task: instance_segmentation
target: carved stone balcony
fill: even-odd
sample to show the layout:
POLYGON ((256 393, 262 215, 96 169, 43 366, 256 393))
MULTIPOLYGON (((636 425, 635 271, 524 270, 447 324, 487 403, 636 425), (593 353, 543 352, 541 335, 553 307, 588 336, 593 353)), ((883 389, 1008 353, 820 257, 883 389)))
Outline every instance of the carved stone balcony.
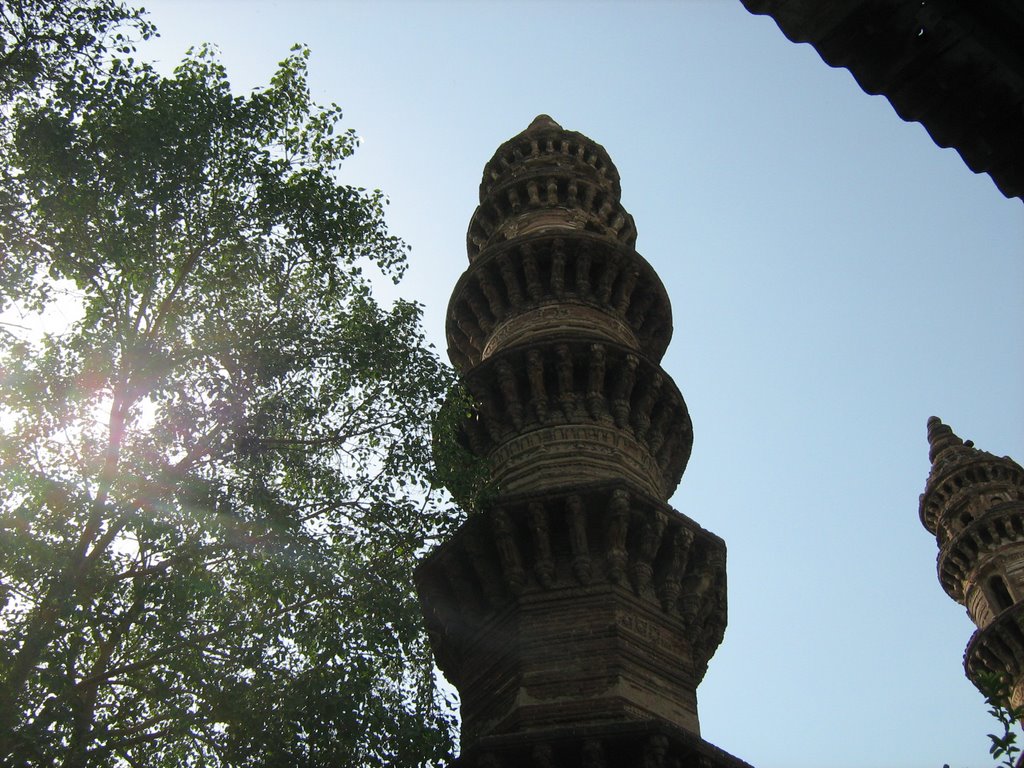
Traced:
POLYGON ((663 285, 650 265, 631 248, 595 235, 579 235, 573 238, 536 234, 488 249, 457 282, 447 312, 447 337, 450 355, 459 371, 470 368, 502 347, 526 343, 549 332, 569 332, 630 346, 658 363, 671 339, 672 327, 670 304, 663 285))
POLYGON ((444 548, 431 555, 417 571, 418 587, 427 605, 427 623, 440 667, 463 695, 463 731, 468 737, 557 724, 635 720, 652 715, 698 733, 695 691, 724 632, 726 611, 725 545, 720 539, 655 498, 631 492, 626 485, 593 484, 562 493, 504 495, 496 505, 473 516, 444 548))
POLYGON ((1024 624, 1024 602, 1019 602, 997 615, 988 626, 975 632, 967 645, 964 656, 964 666, 967 677, 976 683, 982 675, 995 674, 1012 682, 1011 704, 1016 707, 1024 704, 1024 624))

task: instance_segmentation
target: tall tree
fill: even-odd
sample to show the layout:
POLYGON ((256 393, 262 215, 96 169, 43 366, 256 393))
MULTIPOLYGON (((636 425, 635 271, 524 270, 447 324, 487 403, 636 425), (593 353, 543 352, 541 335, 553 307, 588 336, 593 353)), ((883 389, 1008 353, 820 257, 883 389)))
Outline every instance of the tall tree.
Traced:
POLYGON ((445 524, 429 483, 429 424, 451 376, 424 342, 415 303, 375 303, 364 269, 400 277, 407 250, 384 226, 382 195, 339 183, 337 167, 357 146, 353 131, 339 131, 340 110, 312 103, 306 81, 307 50, 297 49, 281 65, 267 88, 234 96, 220 62, 206 49, 190 55, 169 78, 125 57, 70 59, 70 75, 43 100, 22 94, 4 108, 0 282, 4 309, 40 314, 62 301, 78 319, 41 335, 0 324, 0 718, 0 763, 14 765, 104 766, 429 764, 443 759, 451 750, 451 725, 421 631, 411 585, 411 560, 445 524))

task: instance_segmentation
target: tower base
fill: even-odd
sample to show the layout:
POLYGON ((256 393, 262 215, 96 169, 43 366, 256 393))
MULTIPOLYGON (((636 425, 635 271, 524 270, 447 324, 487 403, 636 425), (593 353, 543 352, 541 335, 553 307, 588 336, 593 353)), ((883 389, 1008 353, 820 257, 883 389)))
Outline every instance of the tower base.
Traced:
POLYGON ((729 754, 689 732, 664 723, 649 722, 595 727, 581 727, 484 737, 450 764, 450 768, 578 768, 752 768, 749 764, 729 754))

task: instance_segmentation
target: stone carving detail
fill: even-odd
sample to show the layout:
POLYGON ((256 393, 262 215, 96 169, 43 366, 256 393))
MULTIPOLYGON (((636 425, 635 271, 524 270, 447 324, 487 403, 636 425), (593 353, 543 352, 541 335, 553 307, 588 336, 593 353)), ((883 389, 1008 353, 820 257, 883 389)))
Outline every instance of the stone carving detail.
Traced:
POLYGON ((459 363, 462 370, 504 347, 527 341, 531 336, 559 319, 550 312, 560 307, 562 320, 576 333, 607 334, 610 340, 637 348, 653 360, 660 360, 671 336, 671 315, 667 294, 652 268, 633 250, 587 235, 567 246, 566 239, 536 232, 521 244, 517 239, 481 257, 458 283, 450 305, 447 331, 449 347, 468 356, 469 364, 459 363), (475 325, 466 324, 471 317, 475 325))
POLYGON ((660 372, 647 380, 637 405, 632 410, 632 421, 634 432, 638 439, 645 439, 651 422, 650 415, 663 382, 664 378, 660 372))
POLYGON ((475 574, 488 603, 492 605, 499 604, 504 597, 501 575, 495 572, 492 559, 488 556, 487 543, 483 538, 478 527, 468 529, 465 538, 465 547, 475 574))
POLYGON ((610 580, 616 584, 622 581, 627 564, 628 556, 626 549, 626 535, 628 530, 629 516, 629 493, 622 489, 618 489, 613 492, 608 508, 607 543, 608 571, 610 580))
POLYGON ((578 296, 586 296, 590 295, 590 270, 593 257, 593 252, 587 243, 580 248, 576 261, 575 286, 575 291, 578 296))
POLYGON ((467 573, 458 553, 452 549, 442 553, 441 564, 448 581, 451 586, 454 601, 461 611, 469 613, 477 613, 480 608, 476 597, 474 581, 467 573))
POLYGON ((607 763, 604 749, 600 741, 596 739, 590 739, 583 743, 582 751, 583 763, 583 768, 606 768, 607 763))
POLYGON ((467 231, 468 268, 455 287, 445 320, 449 351, 476 409, 463 426, 463 444, 490 467, 491 487, 460 529, 424 560, 416 573, 429 634, 440 667, 463 695, 463 765, 607 766, 640 765, 650 768, 682 768, 708 753, 699 737, 695 690, 724 632, 726 616, 725 543, 666 504, 685 470, 694 435, 682 393, 659 364, 672 334, 671 305, 656 272, 634 249, 634 221, 621 205, 618 174, 606 152, 597 144, 541 115, 526 131, 502 145, 485 168, 478 207, 467 231))
POLYGON ((567 499, 565 503, 569 534, 569 538, 572 555, 572 570, 578 581, 582 584, 589 584, 592 578, 592 567, 587 534, 587 523, 580 494, 572 494, 567 499))
POLYGON ((629 423, 630 403, 633 388, 635 384, 638 359, 635 355, 631 354, 626 356, 617 369, 612 394, 612 409, 616 425, 623 429, 627 428, 629 423))
POLYGON ((491 316, 498 322, 505 317, 505 303, 489 271, 485 265, 481 265, 481 267, 476 271, 477 283, 487 302, 491 316))
POLYGON ((637 551, 631 569, 634 588, 638 595, 647 596, 653 594, 652 580, 654 559, 660 547, 663 533, 667 522, 666 518, 654 511, 642 522, 637 551))
MULTIPOLYGON (((483 360, 502 349, 528 343, 536 339, 548 338, 552 335, 599 336, 608 341, 631 348, 638 346, 639 342, 632 328, 622 320, 603 311, 583 304, 566 302, 554 303, 549 302, 510 316, 497 326, 487 338, 486 344, 474 342, 482 337, 474 326, 464 322, 466 338, 455 340, 463 347, 482 350, 480 355, 483 360), (476 333, 471 338, 468 333, 476 333)), ((463 325, 458 326, 463 331, 463 325)))
POLYGON ((520 288, 518 276, 506 252, 499 257, 498 262, 500 270, 504 283, 509 302, 513 308, 518 310, 523 306, 524 302, 523 296, 520 288))
POLYGON ((555 349, 557 357, 556 369, 558 374, 558 397, 566 422, 576 421, 576 394, 574 390, 573 359, 567 344, 559 344, 555 349))
POLYGON ((693 532, 687 528, 679 528, 675 532, 670 544, 671 550, 671 558, 664 581, 659 585, 658 596, 664 609, 674 615, 679 615, 678 599, 682 588, 682 577, 686 570, 694 537, 693 532))
POLYGON ((540 743, 535 746, 532 753, 533 764, 539 768, 556 768, 552 749, 550 745, 545 743, 540 743))
POLYGON ((495 534, 495 541, 506 580, 512 593, 517 594, 521 591, 525 583, 525 574, 513 532, 513 528, 506 511, 501 507, 494 507, 489 514, 495 534))
POLYGON ((604 385, 606 365, 605 349, 603 345, 595 343, 590 345, 590 360, 588 380, 586 395, 586 400, 590 416, 595 420, 602 423, 611 423, 604 391, 604 385))
POLYGON ((544 370, 543 357, 538 349, 529 349, 527 356, 527 371, 530 385, 531 399, 537 422, 543 424, 548 424, 547 393, 544 381, 544 370))
MULTIPOLYGON (((658 367, 619 346, 570 341, 537 343, 524 350, 515 348, 485 360, 466 375, 467 388, 476 399, 484 434, 472 435, 467 427, 467 442, 482 438, 490 444, 472 448, 478 454, 488 456, 497 479, 522 471, 521 461, 529 459, 545 464, 556 460, 558 450, 552 444, 562 440, 594 440, 593 449, 606 454, 601 445, 610 447, 624 471, 642 475, 648 491, 667 497, 677 485, 688 460, 693 433, 686 407, 677 389, 658 367), (561 436, 536 430, 558 422, 573 432, 561 436), (542 453, 533 449, 542 444, 549 446, 542 453)), ((588 450, 565 449, 572 455, 588 456, 588 450)))
POLYGON ((524 418, 523 408, 516 385, 516 378, 511 366, 507 360, 499 360, 496 365, 497 380, 503 396, 505 409, 515 429, 522 429, 524 418))
POLYGON ((668 615, 680 617, 695 640, 703 633, 712 640, 718 631, 713 617, 720 613, 724 632, 725 600, 725 549, 721 541, 689 521, 674 518, 671 508, 645 497, 632 495, 625 487, 610 488, 600 485, 560 494, 545 493, 542 499, 533 494, 505 495, 503 503, 484 510, 477 525, 466 525, 437 558, 453 596, 451 602, 461 610, 483 615, 497 610, 531 587, 549 590, 577 584, 593 584, 601 581, 629 588, 632 593, 668 615), (556 531, 564 531, 564 551, 555 547, 556 531), (476 575, 481 587, 474 589, 470 574, 476 575))
POLYGON ((507 440, 491 452, 490 460, 494 468, 493 476, 497 486, 511 492, 546 489, 563 485, 566 470, 571 469, 579 482, 594 482, 605 478, 611 473, 630 480, 652 494, 661 495, 664 479, 660 468, 645 449, 629 435, 602 425, 563 425, 531 430, 507 440))
POLYGON ((949 596, 965 606, 979 630, 970 638, 964 658, 966 673, 977 684, 984 673, 1009 675, 1012 683, 1011 704, 1016 707, 1024 704, 1024 469, 1011 459, 980 451, 969 441, 965 442, 935 416, 928 420, 930 472, 920 502, 920 519, 939 544, 938 567, 939 581, 949 596))
POLYGON ((501 148, 486 168, 480 190, 480 206, 471 221, 466 244, 472 261, 484 251, 499 242, 501 237, 512 238, 522 234, 526 224, 540 212, 550 216, 550 226, 581 231, 593 231, 632 247, 637 236, 632 220, 619 203, 620 190, 617 172, 604 150, 585 137, 559 128, 560 139, 535 145, 527 139, 518 147, 515 138, 501 148))
POLYGON ((564 280, 566 259, 565 248, 565 241, 561 238, 555 238, 553 241, 551 255, 551 285, 553 297, 560 299, 564 297, 564 280))
POLYGON ((554 564, 551 551, 550 534, 547 515, 543 503, 536 501, 528 505, 529 512, 530 528, 533 535, 534 549, 536 555, 534 568, 539 582, 543 587, 549 587, 553 584, 554 570, 554 564))
POLYGON ((665 736, 657 735, 650 736, 645 746, 643 760, 643 768, 664 768, 666 756, 668 749, 668 740, 665 736))
POLYGON ((522 264, 528 292, 533 303, 537 303, 542 299, 544 290, 537 264, 537 260, 535 255, 533 246, 526 242, 520 249, 522 264))

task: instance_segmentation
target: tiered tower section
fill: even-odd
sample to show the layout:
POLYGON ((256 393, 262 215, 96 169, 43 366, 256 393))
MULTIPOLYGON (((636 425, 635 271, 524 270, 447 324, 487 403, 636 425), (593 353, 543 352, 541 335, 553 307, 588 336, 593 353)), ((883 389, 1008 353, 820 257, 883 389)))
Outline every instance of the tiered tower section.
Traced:
POLYGON ((964 442, 935 416, 928 420, 929 457, 932 466, 920 504, 920 518, 925 527, 935 535, 939 546, 938 577, 947 595, 963 605, 978 628, 967 645, 964 661, 967 676, 977 684, 982 673, 994 673, 1008 680, 1012 686, 1011 704, 1018 706, 1024 704, 1024 532, 1024 469, 1008 457, 999 457, 976 449, 970 441, 964 442))
POLYGON ((621 206, 619 175, 603 147, 541 115, 520 135, 503 144, 486 166, 467 240, 470 265, 456 286, 447 313, 448 352, 474 402, 476 412, 462 424, 465 447, 488 464, 494 490, 453 537, 424 560, 416 577, 436 658, 462 696, 462 766, 745 766, 699 738, 696 691, 726 626, 725 543, 665 503, 680 480, 693 444, 690 418, 680 391, 659 364, 672 332, 670 303, 657 274, 636 251, 633 219, 621 206))

